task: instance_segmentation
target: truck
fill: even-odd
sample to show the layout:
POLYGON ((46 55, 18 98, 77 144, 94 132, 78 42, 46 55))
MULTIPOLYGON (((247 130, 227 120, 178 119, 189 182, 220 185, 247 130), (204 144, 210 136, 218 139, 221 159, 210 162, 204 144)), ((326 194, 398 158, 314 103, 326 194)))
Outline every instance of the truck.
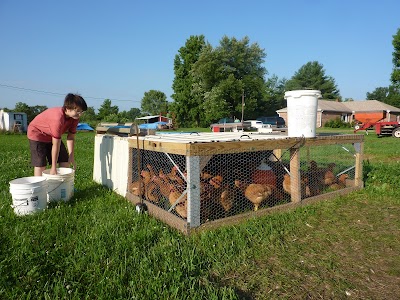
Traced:
POLYGON ((374 128, 376 133, 378 137, 387 136, 392 136, 400 139, 400 122, 396 121, 382 121, 385 117, 385 112, 371 112, 369 113, 356 113, 354 118, 357 122, 354 128, 354 133, 361 130, 365 130, 368 134, 368 129, 374 128))
POLYGON ((250 130, 251 126, 251 123, 245 122, 241 122, 240 120, 236 119, 236 120, 229 118, 222 118, 224 119, 220 119, 217 123, 214 123, 210 125, 210 129, 214 132, 225 132, 246 131, 250 130))

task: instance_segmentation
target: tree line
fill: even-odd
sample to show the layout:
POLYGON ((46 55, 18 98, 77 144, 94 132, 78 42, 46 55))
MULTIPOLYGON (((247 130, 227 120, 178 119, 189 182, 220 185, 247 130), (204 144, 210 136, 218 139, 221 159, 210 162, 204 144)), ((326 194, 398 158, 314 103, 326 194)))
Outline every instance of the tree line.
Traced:
MULTIPOLYGON (((132 122, 139 116, 165 114, 173 116, 177 126, 184 127, 208 127, 210 123, 224 117, 228 117, 240 119, 254 119, 261 114, 267 116, 276 114, 276 110, 286 107, 284 96, 285 91, 301 89, 313 89, 320 90, 324 100, 351 101, 351 97, 343 100, 333 77, 328 75, 320 62, 316 61, 306 62, 290 79, 280 78, 275 74, 266 79, 268 72, 264 65, 267 54, 257 43, 250 43, 248 36, 240 40, 225 36, 221 39, 219 45, 214 47, 206 41, 204 35, 198 36, 190 36, 175 56, 173 64, 174 72, 172 102, 168 102, 165 93, 157 90, 151 90, 145 93, 141 101, 141 107, 119 112, 118 106, 114 106, 109 98, 105 100, 96 113, 94 107, 89 107, 86 113, 81 117, 81 121, 94 125, 98 122, 132 122)), ((393 70, 390 78, 391 84, 387 87, 378 87, 373 91, 366 94, 368 100, 378 100, 400 108, 400 28, 397 32, 393 37, 393 70)), ((18 102, 13 110, 28 113, 28 122, 47 107, 43 106, 35 106, 31 107, 24 103, 18 102)))

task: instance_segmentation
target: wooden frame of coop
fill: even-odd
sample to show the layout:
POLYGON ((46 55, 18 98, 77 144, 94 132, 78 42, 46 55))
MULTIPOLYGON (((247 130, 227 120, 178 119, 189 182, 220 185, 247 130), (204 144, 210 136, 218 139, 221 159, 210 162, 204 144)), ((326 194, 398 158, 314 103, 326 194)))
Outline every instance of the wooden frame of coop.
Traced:
MULTIPOLYGON (((190 232, 222 225, 236 223, 277 210, 286 209, 313 202, 331 198, 363 188, 362 169, 364 135, 330 135, 313 138, 294 138, 279 134, 267 135, 252 133, 211 133, 165 134, 128 137, 98 133, 95 138, 95 155, 93 179, 125 197, 134 204, 146 203, 149 214, 186 234, 190 232), (215 165, 225 170, 233 166, 249 169, 253 161, 258 165, 260 163, 259 154, 265 157, 269 156, 268 163, 284 168, 281 178, 290 177, 289 182, 283 181, 285 191, 289 190, 289 194, 282 189, 282 181, 274 182, 278 188, 274 190, 278 192, 268 199, 282 199, 274 202, 263 201, 269 205, 261 205, 257 211, 246 209, 227 215, 220 214, 216 217, 204 217, 204 210, 208 206, 204 202, 204 172, 213 161, 223 160, 223 164, 215 165), (184 184, 179 198, 165 206, 136 190, 145 182, 142 174, 150 163, 173 166, 184 184), (346 162, 340 169, 336 168, 334 177, 335 181, 328 189, 320 186, 327 186, 329 167, 333 161, 339 164, 340 158, 337 149, 344 148, 348 154, 346 162), (345 184, 339 188, 332 188, 340 185, 339 177, 349 170, 352 172, 351 178, 346 178, 345 184), (319 149, 334 147, 332 154, 318 153, 319 149), (319 164, 326 163, 324 168, 320 166, 313 168, 314 159, 319 164), (184 211, 178 214, 178 208, 182 209, 182 198, 185 202, 184 211), (238 157, 244 158, 238 162, 238 157), (321 175, 322 169, 326 175, 321 175), (176 158, 180 158, 179 164, 176 158), (139 186, 135 186, 139 180, 139 186)), ((221 179, 219 174, 213 174, 213 178, 207 179, 207 185, 212 188, 221 179)), ((269 187, 271 182, 264 182, 264 175, 255 177, 260 185, 269 187)), ((160 168, 151 176, 160 180, 162 172, 167 173, 166 169, 160 168)), ((250 173, 264 172, 253 167, 250 173)), ((182 185, 175 182, 169 186, 174 187, 182 185)), ((255 209, 259 205, 252 201, 255 209)), ((149 181, 154 186, 156 180, 149 181)), ((255 187, 247 182, 247 187, 255 187)))
MULTIPOLYGON (((122 186, 126 186, 126 192, 125 197, 134 204, 145 203, 149 214, 186 234, 195 231, 239 222, 246 219, 270 213, 271 211, 285 209, 335 197, 363 188, 362 168, 363 152, 363 135, 338 135, 318 136, 314 138, 297 138, 284 136, 264 137, 257 135, 232 133, 232 137, 227 140, 218 141, 218 137, 210 138, 210 133, 204 134, 208 137, 202 141, 201 134, 193 133, 189 140, 187 135, 171 134, 167 137, 159 135, 141 137, 119 138, 126 150, 120 159, 124 160, 128 157, 128 168, 127 181, 123 181, 122 186), (278 162, 284 152, 290 157, 285 169, 290 175, 289 189, 290 189, 289 201, 256 210, 244 211, 238 214, 205 221, 202 217, 202 171, 211 158, 219 154, 224 155, 247 153, 273 153, 272 157, 278 162), (353 179, 347 179, 347 183, 341 188, 322 193, 316 193, 310 192, 305 196, 303 176, 305 172, 302 170, 300 153, 306 157, 307 161, 313 161, 309 151, 320 146, 338 145, 349 144, 354 146, 353 161, 351 163, 354 174, 353 179), (148 200, 142 193, 144 188, 142 184, 143 178, 141 173, 144 169, 143 158, 146 154, 152 156, 160 154, 174 163, 170 155, 178 155, 185 158, 184 167, 179 171, 181 178, 185 178, 185 187, 175 203, 171 203, 167 208, 148 200), (183 197, 185 201, 185 213, 184 217, 173 212, 183 197), (140 183, 135 188, 134 183, 140 183), (136 188, 140 193, 134 192, 136 188)), ((113 182, 109 187, 117 185, 113 182)))

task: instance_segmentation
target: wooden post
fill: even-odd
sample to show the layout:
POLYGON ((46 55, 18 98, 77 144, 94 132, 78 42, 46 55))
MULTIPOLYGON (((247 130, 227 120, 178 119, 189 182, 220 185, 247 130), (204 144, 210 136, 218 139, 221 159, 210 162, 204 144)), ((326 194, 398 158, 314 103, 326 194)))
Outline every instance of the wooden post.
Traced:
POLYGON ((364 143, 355 143, 356 154, 355 155, 356 160, 355 165, 355 181, 354 183, 356 187, 363 187, 363 153, 364 143))
POLYGON ((274 149, 273 152, 274 155, 272 156, 271 160, 274 161, 280 160, 282 155, 282 149, 274 149))
POLYGON ((187 220, 191 228, 200 226, 200 208, 201 210, 200 203, 200 161, 201 161, 199 156, 186 156, 187 172, 187 189, 188 193, 187 200, 187 214, 188 212, 187 220))
POLYGON ((291 201, 295 203, 297 203, 301 201, 301 187, 300 166, 300 149, 296 148, 291 148, 290 151, 290 166, 291 188, 291 201))

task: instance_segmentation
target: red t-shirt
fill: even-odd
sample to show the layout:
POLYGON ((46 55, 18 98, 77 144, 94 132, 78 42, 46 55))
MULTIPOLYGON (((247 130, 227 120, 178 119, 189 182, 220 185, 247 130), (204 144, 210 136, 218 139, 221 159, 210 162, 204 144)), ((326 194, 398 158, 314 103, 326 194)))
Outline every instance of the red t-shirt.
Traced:
POLYGON ((42 142, 52 142, 52 138, 61 139, 62 135, 68 131, 70 133, 75 134, 76 132, 77 125, 79 121, 78 119, 69 118, 65 115, 63 107, 53 107, 55 108, 50 108, 44 111, 38 115, 29 123, 27 135, 30 140, 42 142))

